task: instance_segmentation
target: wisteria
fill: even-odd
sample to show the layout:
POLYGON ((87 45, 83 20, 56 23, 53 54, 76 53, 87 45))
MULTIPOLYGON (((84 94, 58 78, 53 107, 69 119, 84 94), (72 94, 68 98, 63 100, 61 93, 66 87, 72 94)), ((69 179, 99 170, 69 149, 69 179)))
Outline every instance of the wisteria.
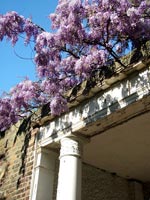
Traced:
POLYGON ((126 67, 120 58, 127 52, 131 49, 135 48, 139 51, 142 44, 149 40, 150 40, 150 6, 147 0, 63 0, 59 0, 55 13, 49 15, 52 23, 53 32, 47 32, 31 21, 31 19, 26 19, 14 11, 0 15, 0 40, 6 38, 11 41, 12 44, 15 45, 21 34, 25 34, 25 44, 28 44, 31 40, 35 42, 35 60, 36 68, 39 79, 37 82, 33 82, 27 79, 20 83, 6 95, 0 99, 0 130, 2 131, 6 129, 23 117, 27 116, 40 106, 49 104, 51 115, 59 115, 62 113, 67 111, 67 100, 64 95, 66 91, 67 91, 83 81, 93 75, 93 72, 103 69, 108 68, 109 62, 113 60, 119 63, 122 67, 126 67))
POLYGON ((15 45, 18 40, 19 33, 20 34, 24 33, 26 34, 25 43, 29 43, 31 38, 33 37, 34 40, 36 40, 37 35, 41 33, 42 29, 38 27, 38 26, 33 23, 32 23, 31 19, 25 19, 24 17, 13 11, 11 12, 9 12, 4 15, 1 14, 0 17, 0 40, 2 41, 4 38, 5 37, 10 40, 13 45, 15 45))

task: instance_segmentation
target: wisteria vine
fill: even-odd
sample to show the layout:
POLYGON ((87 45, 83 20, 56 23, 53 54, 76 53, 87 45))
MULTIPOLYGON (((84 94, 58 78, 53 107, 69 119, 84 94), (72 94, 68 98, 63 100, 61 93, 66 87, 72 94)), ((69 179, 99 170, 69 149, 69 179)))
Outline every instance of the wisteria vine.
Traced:
POLYGON ((114 60, 124 67, 125 67, 119 58, 127 52, 130 43, 130 48, 135 48, 140 49, 142 43, 150 39, 150 5, 147 0, 63 0, 59 0, 55 13, 50 15, 50 19, 52 23, 53 32, 47 32, 35 24, 30 19, 26 19, 14 11, 0 15, 0 38, 1 42, 5 38, 9 39, 14 46, 18 40, 20 34, 25 34, 25 44, 29 43, 31 39, 35 41, 35 61, 37 73, 38 73, 39 81, 33 82, 27 79, 20 83, 10 90, 10 93, 0 98, 0 132, 5 130, 20 119, 30 114, 40 106, 47 104, 49 104, 51 114, 59 115, 63 112, 67 111, 67 101, 64 96, 64 93, 71 88, 75 87, 77 84, 90 77, 93 72, 100 69, 105 69, 108 65, 110 60, 114 60))

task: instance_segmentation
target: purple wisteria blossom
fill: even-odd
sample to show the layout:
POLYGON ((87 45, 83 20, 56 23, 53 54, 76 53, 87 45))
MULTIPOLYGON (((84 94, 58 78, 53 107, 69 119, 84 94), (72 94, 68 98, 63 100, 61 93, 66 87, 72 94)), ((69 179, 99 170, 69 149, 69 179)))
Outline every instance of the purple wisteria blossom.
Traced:
POLYGON ((102 68, 105 69, 109 60, 114 60, 124 67, 125 67, 123 63, 121 63, 120 57, 124 55, 128 50, 128 46, 139 49, 141 44, 150 39, 150 7, 147 0, 70 0, 59 0, 55 13, 49 15, 52 22, 53 33, 47 32, 33 23, 30 19, 26 19, 15 12, 10 12, 0 16, 0 41, 5 37, 11 41, 14 46, 17 41, 20 34, 26 34, 25 43, 26 44, 30 43, 31 39, 35 41, 35 60, 37 73, 39 78, 39 82, 33 82, 29 80, 25 80, 12 89, 8 95, 0 99, 0 130, 2 131, 6 129, 18 120, 37 108, 45 104, 49 104, 51 114, 59 115, 63 112, 67 111, 67 101, 64 96, 65 92, 78 84, 82 81, 90 77, 93 72, 102 68))

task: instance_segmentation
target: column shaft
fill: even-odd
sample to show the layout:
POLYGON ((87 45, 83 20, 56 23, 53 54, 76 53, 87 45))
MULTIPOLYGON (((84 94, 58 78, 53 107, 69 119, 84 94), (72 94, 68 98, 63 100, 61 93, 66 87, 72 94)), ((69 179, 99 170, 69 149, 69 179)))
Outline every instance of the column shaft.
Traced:
POLYGON ((81 200, 81 170, 82 166, 81 157, 81 143, 76 139, 78 138, 72 138, 66 137, 68 138, 63 138, 61 141, 60 161, 59 175, 58 180, 57 199, 58 200, 81 200))

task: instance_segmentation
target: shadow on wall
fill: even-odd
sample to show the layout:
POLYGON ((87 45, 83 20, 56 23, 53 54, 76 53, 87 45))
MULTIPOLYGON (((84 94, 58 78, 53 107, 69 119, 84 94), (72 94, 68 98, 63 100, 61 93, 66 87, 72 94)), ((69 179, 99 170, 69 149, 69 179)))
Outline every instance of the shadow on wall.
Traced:
POLYGON ((125 80, 121 83, 112 85, 112 91, 111 88, 110 88, 105 91, 101 92, 101 96, 100 94, 99 97, 95 97, 93 100, 86 104, 85 108, 88 113, 85 118, 84 120, 85 124, 89 124, 91 121, 95 121, 104 117, 122 108, 127 106, 132 103, 137 101, 138 99, 143 97, 147 95, 149 95, 150 89, 150 70, 145 70, 147 71, 144 71, 139 74, 135 73, 131 76, 130 75, 129 80, 125 80))
POLYGON ((26 164, 25 160, 27 155, 27 151, 29 144, 29 142, 31 138, 31 134, 30 130, 31 124, 31 117, 27 117, 29 118, 24 119, 19 127, 17 133, 16 131, 16 135, 14 139, 14 144, 16 143, 17 137, 23 134, 24 134, 24 140, 23 145, 21 149, 21 164, 19 169, 19 173, 20 175, 17 181, 17 188, 19 187, 20 183, 21 175, 24 176, 26 168, 26 164))

